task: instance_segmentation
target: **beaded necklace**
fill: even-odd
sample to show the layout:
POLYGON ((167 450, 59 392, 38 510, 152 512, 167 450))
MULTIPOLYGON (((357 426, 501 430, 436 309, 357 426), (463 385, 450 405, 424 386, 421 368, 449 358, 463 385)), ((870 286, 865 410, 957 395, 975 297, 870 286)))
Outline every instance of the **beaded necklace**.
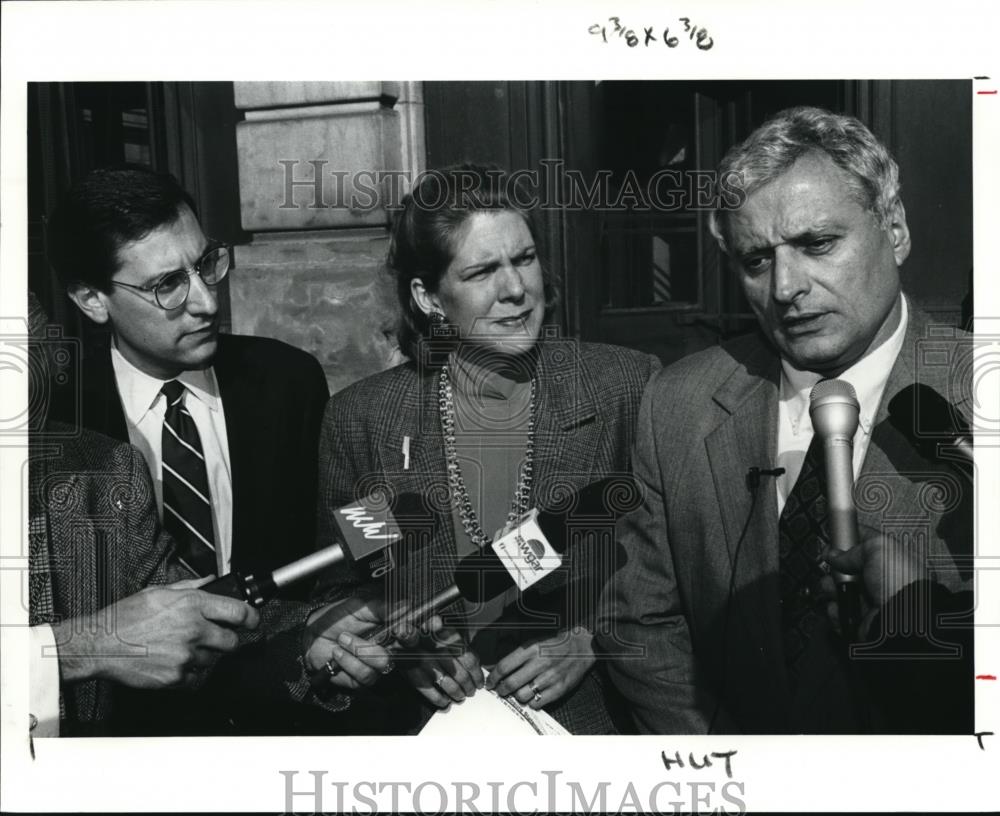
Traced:
MULTIPOLYGON (((439 405, 449 484, 454 505, 458 512, 464 529, 474 545, 480 549, 491 543, 492 539, 483 530, 474 509, 463 477, 455 443, 455 415, 451 382, 447 364, 441 368, 439 383, 439 405)), ((507 526, 511 525, 529 509, 533 472, 533 459, 536 389, 536 378, 532 376, 529 406, 529 415, 525 458, 507 517, 507 526)))

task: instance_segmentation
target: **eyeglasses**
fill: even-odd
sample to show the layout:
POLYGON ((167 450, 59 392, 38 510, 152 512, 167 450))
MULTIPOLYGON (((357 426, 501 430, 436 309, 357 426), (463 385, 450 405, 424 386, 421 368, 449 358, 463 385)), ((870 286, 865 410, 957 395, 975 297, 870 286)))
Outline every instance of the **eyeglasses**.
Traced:
POLYGON ((179 269, 169 273, 151 286, 139 286, 111 280, 112 285, 120 286, 140 292, 153 294, 155 302, 160 308, 168 311, 180 308, 187 300, 191 286, 190 277, 197 274, 206 286, 215 286, 225 278, 231 266, 231 249, 225 245, 211 248, 189 269, 179 269))

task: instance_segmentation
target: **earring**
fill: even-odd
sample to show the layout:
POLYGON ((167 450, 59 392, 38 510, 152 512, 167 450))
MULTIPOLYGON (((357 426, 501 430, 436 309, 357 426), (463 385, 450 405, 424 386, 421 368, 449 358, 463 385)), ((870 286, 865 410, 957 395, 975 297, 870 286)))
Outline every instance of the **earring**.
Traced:
POLYGON ((446 322, 446 318, 441 312, 433 311, 427 316, 432 327, 442 327, 446 322))

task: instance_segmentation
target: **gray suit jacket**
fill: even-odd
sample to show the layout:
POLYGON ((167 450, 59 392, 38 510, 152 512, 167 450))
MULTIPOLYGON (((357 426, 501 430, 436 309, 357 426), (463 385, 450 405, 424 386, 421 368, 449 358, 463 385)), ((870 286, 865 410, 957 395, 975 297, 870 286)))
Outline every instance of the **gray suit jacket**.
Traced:
MULTIPOLYGON (((716 730, 767 733, 842 730, 824 702, 826 677, 806 677, 794 698, 790 691, 781 643, 776 487, 773 479, 763 480, 754 503, 745 479, 750 466, 773 467, 780 374, 779 359, 760 336, 752 336, 691 356, 664 370, 649 386, 642 403, 634 460, 635 473, 646 489, 646 503, 619 523, 619 538, 628 560, 609 585, 602 603, 598 648, 614 657, 609 667, 612 679, 628 700, 640 730, 652 733, 705 733, 722 697, 716 730), (727 601, 734 562, 735 576, 733 601, 727 601), (737 557, 737 545, 745 525, 746 533, 737 557)), ((887 420, 889 400, 915 381, 931 386, 960 408, 967 408, 968 392, 960 361, 968 362, 968 344, 961 332, 929 333, 928 318, 911 310, 906 341, 890 375, 855 492, 859 524, 880 527, 930 552, 943 584, 958 589, 967 577, 952 567, 961 554, 971 552, 971 491, 952 465, 925 457, 887 420)))
MULTIPOLYGON (((381 590, 416 604, 452 584, 457 555, 439 413, 437 369, 420 370, 416 365, 407 363, 357 383, 332 397, 323 423, 320 451, 319 533, 321 545, 333 539, 333 511, 386 483, 395 494, 411 492, 425 497, 428 510, 426 522, 431 544, 413 555, 405 569, 390 573, 391 581, 381 590), (404 469, 402 449, 404 437, 410 438, 410 468, 404 469)), ((559 339, 540 342, 542 376, 539 381, 536 414, 533 503, 549 507, 567 487, 578 488, 607 476, 629 473, 629 456, 641 393, 651 374, 660 367, 657 358, 622 348, 559 339)), ((587 554, 573 559, 568 580, 582 590, 576 593, 576 621, 592 627, 600 585, 594 585, 593 565, 601 559, 587 554)), ((569 625, 557 600, 550 608, 540 599, 541 606, 552 613, 554 631, 569 625)), ((562 721, 572 730, 588 731, 587 712, 577 717, 568 714, 562 721)), ((344 572, 339 577, 346 592, 352 577, 344 572)))

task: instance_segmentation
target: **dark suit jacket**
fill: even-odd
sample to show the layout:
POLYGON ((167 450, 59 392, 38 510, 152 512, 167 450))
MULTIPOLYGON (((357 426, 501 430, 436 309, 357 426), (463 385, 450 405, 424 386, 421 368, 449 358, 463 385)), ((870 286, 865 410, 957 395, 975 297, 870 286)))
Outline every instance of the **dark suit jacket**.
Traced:
MULTIPOLYGON (((313 356, 274 339, 220 334, 217 353, 213 362, 225 413, 233 485, 232 568, 245 573, 273 569, 312 551, 315 541, 316 458, 320 424, 329 391, 321 368, 313 356)), ((81 372, 81 425, 126 442, 128 435, 108 348, 94 348, 86 357, 81 372)))
MULTIPOLYGON (((320 451, 320 503, 319 534, 321 541, 333 539, 333 510, 368 494, 376 485, 387 482, 395 493, 411 492, 428 498, 431 545, 413 554, 407 567, 393 574, 392 592, 415 604, 452 584, 457 554, 438 403, 438 369, 421 370, 410 362, 356 383, 331 398, 323 424, 320 451), (404 471, 402 449, 404 436, 410 437, 410 468, 404 471)), ((540 343, 541 364, 536 411, 533 502, 546 506, 557 500, 562 487, 581 487, 605 476, 629 473, 629 455, 642 388, 659 365, 657 358, 617 347, 558 340, 540 343)), ((592 727, 586 707, 560 703, 554 711, 572 731, 585 731, 592 727)), ((576 593, 578 621, 591 627, 599 586, 592 585, 576 593)), ((571 579, 584 588, 592 558, 575 558, 571 579)), ((555 619, 554 631, 572 622, 555 619)))
MULTIPOLYGON (((29 579, 32 590, 28 616, 30 625, 57 623, 61 620, 91 615, 148 585, 191 578, 183 568, 170 560, 175 545, 159 524, 151 481, 142 455, 131 446, 97 434, 51 423, 46 433, 33 435, 29 468, 29 579)), ((61 688, 66 716, 61 731, 65 736, 102 734, 114 708, 115 686, 105 681, 88 681, 61 688)), ((57 645, 61 655, 73 653, 73 638, 57 645)), ((142 644, 119 644, 124 653, 142 648, 142 644)), ((114 619, 97 617, 98 625, 114 627, 114 619)))
MULTIPOLYGON (((316 462, 319 428, 329 391, 321 368, 313 356, 274 339, 221 334, 213 364, 225 413, 232 479, 232 570, 247 573, 270 571, 310 552, 315 548, 316 462)), ((120 719, 115 727, 118 732, 137 735, 165 733, 295 733, 298 709, 282 707, 290 689, 301 700, 301 664, 297 662, 300 634, 295 633, 308 611, 301 603, 274 601, 264 608, 261 626, 242 640, 253 647, 223 661, 195 701, 187 692, 121 690, 118 694, 120 719)), ((108 346, 90 348, 81 366, 79 424, 127 442, 129 438, 108 346)), ((286 593, 290 599, 302 599, 309 589, 301 585, 286 593)), ((62 417, 73 418, 65 405, 60 407, 62 417)))
MULTIPOLYGON (((629 701, 639 729, 653 733, 705 733, 722 696, 716 730, 770 733, 842 730, 826 703, 826 676, 802 678, 798 694, 791 694, 781 642, 776 487, 773 478, 762 481, 755 506, 745 480, 750 466, 773 466, 781 364, 762 337, 754 335, 686 358, 662 372, 648 387, 641 410, 634 462, 636 476, 645 484, 647 502, 620 522, 619 539, 629 559, 605 591, 598 647, 605 653, 619 655, 610 664, 611 677, 629 701), (734 560, 736 575, 732 603, 727 600, 734 560), (748 528, 737 558, 737 545, 745 524, 748 528)), ((956 590, 968 576, 951 568, 959 555, 971 552, 971 491, 951 464, 926 458, 886 419, 889 400, 908 384, 921 381, 963 408, 967 392, 955 388, 972 369, 961 364, 969 346, 960 333, 929 335, 927 318, 911 309, 906 341, 890 375, 855 492, 859 524, 880 527, 935 557, 939 581, 956 590)))

